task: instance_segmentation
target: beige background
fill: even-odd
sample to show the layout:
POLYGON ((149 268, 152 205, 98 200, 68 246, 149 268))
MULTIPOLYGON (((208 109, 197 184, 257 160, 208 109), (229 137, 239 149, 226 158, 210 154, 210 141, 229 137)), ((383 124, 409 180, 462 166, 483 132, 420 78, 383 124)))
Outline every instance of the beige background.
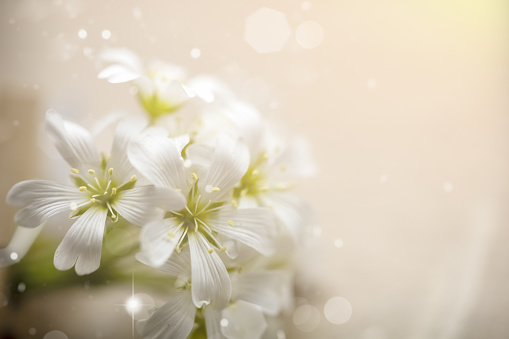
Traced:
MULTIPOLYGON (((163 1, 5 0, 0 3, 0 116, 1 196, 18 180, 30 178, 58 178, 62 173, 47 165, 55 156, 40 130, 45 111, 50 107, 90 127, 95 119, 113 110, 125 109, 142 114, 134 96, 128 94, 129 85, 114 86, 96 79, 98 69, 92 58, 104 47, 129 47, 145 58, 155 57, 186 66, 191 75, 205 72, 220 76, 241 96, 310 139, 320 171, 317 177, 303 182, 297 191, 316 207, 323 233, 319 244, 304 263, 301 295, 320 312, 319 325, 305 324, 312 332, 304 332, 289 324, 287 338, 346 338, 373 339, 396 338, 509 338, 508 246, 509 164, 509 13, 506 0, 434 1, 359 0, 315 1, 163 1), (292 34, 279 52, 260 54, 243 39, 246 18, 263 6, 285 14, 292 34), (348 299, 354 311, 350 320, 341 326, 329 323, 322 310, 326 301, 335 295, 348 299), (296 38, 297 27, 308 19, 319 23, 325 35, 322 43, 314 49, 302 48, 296 38), (195 59, 190 56, 192 48, 200 48, 201 56, 195 59), (101 31, 111 30, 111 39, 102 39, 101 31), (79 29, 88 31, 85 40, 78 37, 79 29)), ((131 332, 131 319, 121 313, 110 322, 81 305, 77 317, 93 335, 108 333, 108 326, 131 332)), ((53 306, 55 323, 38 329, 40 335, 59 328, 73 338, 76 322, 57 321, 65 310, 54 293, 32 308, 34 316, 53 306)), ((1 245, 5 244, 13 230, 10 217, 15 210, 2 204, 1 245)), ((90 306, 91 300, 82 291, 76 304, 90 306)), ((33 326, 25 319, 25 328, 33 326)))

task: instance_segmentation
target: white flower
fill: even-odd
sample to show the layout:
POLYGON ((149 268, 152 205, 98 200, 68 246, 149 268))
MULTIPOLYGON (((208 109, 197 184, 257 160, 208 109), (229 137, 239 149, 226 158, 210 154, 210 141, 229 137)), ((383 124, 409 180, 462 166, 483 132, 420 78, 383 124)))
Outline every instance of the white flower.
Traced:
POLYGON ((98 78, 107 80, 111 83, 122 83, 131 81, 138 89, 139 97, 144 108, 154 119, 165 114, 174 112, 179 109, 192 98, 198 97, 207 102, 212 102, 219 96, 229 97, 230 93, 221 83, 212 77, 200 76, 189 80, 184 69, 175 65, 157 60, 149 63, 146 67, 136 54, 127 49, 107 49, 99 57, 104 61, 114 63, 98 73, 98 78))
POLYGON ((69 121, 64 121, 57 113, 47 112, 45 126, 48 134, 59 152, 70 166, 70 174, 76 186, 69 186, 43 180, 29 180, 18 183, 8 192, 7 203, 23 207, 15 216, 15 221, 18 225, 26 227, 37 227, 51 217, 64 212, 72 212, 70 216, 77 219, 65 236, 55 253, 54 262, 56 269, 66 270, 74 266, 78 275, 91 273, 99 267, 105 223, 108 218, 114 222, 121 216, 131 223, 141 226, 147 222, 156 219, 160 215, 158 206, 169 208, 180 208, 186 203, 182 196, 170 190, 148 186, 137 187, 137 179, 133 169, 127 160, 126 149, 129 139, 129 135, 124 124, 117 128, 112 147, 111 156, 101 157, 96 150, 90 133, 82 127, 69 121))
MULTIPOLYGON (((170 275, 178 278, 175 283, 179 293, 168 302, 154 311, 148 319, 139 321, 137 327, 143 338, 158 339, 186 339, 194 328, 197 331, 206 331, 207 338, 212 339, 223 339, 224 337, 221 332, 220 327, 220 310, 225 305, 219 305, 213 302, 203 306, 198 309, 194 303, 190 287, 192 286, 191 277, 192 273, 190 264, 191 258, 189 250, 187 246, 182 252, 175 254, 166 262, 158 268, 170 275), (205 328, 195 326, 195 321, 196 317, 205 321, 205 328)), ((149 266, 150 263, 142 261, 149 266)))
POLYGON ((316 171, 316 167, 312 159, 309 144, 301 137, 286 137, 283 131, 275 130, 275 125, 269 124, 262 120, 255 110, 244 104, 236 104, 226 113, 238 126, 249 149, 251 162, 248 169, 242 178, 239 186, 235 188, 234 197, 238 199, 241 207, 256 207, 261 206, 270 207, 278 219, 290 233, 297 244, 301 244, 310 234, 311 226, 316 222, 313 209, 303 200, 290 193, 291 189, 295 187, 295 180, 313 175, 316 171), (245 114, 235 114, 240 111, 245 114))
POLYGON ((199 157, 184 161, 181 155, 185 143, 160 136, 150 136, 133 143, 129 151, 129 157, 134 167, 157 186, 170 188, 183 193, 187 198, 187 206, 182 209, 169 209, 166 219, 147 224, 140 234, 141 248, 140 258, 155 266, 160 266, 175 252, 180 252, 184 246, 189 247, 192 267, 192 298, 197 308, 214 301, 218 304, 224 304, 229 300, 231 293, 231 286, 227 271, 217 252, 222 250, 231 255, 223 241, 239 241, 266 255, 272 254, 273 248, 270 232, 273 227, 272 213, 266 209, 236 209, 236 203, 231 198, 232 190, 244 174, 249 164, 249 155, 245 146, 225 135, 217 137, 216 146, 209 165, 197 173, 192 170, 193 162, 200 163, 199 157))

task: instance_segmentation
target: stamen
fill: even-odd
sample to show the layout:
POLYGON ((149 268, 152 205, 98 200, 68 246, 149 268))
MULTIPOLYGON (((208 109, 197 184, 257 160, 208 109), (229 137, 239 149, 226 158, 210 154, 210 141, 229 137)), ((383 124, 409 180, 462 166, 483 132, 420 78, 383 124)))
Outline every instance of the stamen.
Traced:
POLYGON ((226 252, 227 251, 227 247, 225 246, 224 246, 220 248, 221 253, 222 252, 226 252))
POLYGON ((108 170, 108 174, 111 176, 113 173, 113 168, 109 168, 108 170))
POLYGON ((113 187, 111 191, 111 195, 116 195, 117 192, 117 188, 115 187, 113 187))
POLYGON ((89 174, 94 175, 95 174, 95 170, 91 169, 88 170, 89 174))
POLYGON ((114 215, 116 217, 114 212, 113 211, 113 210, 109 202, 106 202, 106 204, 113 218, 114 215))
POLYGON ((233 220, 228 220, 227 223, 231 226, 235 226, 235 224, 233 220))
POLYGON ((236 208, 238 208, 238 202, 236 200, 232 200, 232 202, 231 202, 233 207, 236 208))
POLYGON ((86 186, 83 186, 79 187, 79 189, 82 193, 83 192, 87 190, 87 187, 86 186))
POLYGON ((201 195, 198 195, 197 200, 196 198, 195 205, 194 213, 196 216, 197 212, 196 214, 198 208, 199 202, 200 198, 201 200, 201 195))
POLYGON ((76 211, 78 208, 77 203, 76 205, 75 203, 71 205, 71 209, 72 211, 76 211))
POLYGON ((255 176, 259 175, 260 171, 258 169, 255 169, 252 171, 252 175, 255 176))
POLYGON ((199 215, 208 208, 211 203, 211 200, 209 200, 209 202, 197 213, 195 213, 195 215, 199 215))
POLYGON ((192 179, 196 181, 197 179, 198 181, 198 177, 197 174, 193 172, 192 175, 192 179))
POLYGON ((71 171, 76 174, 79 174, 79 170, 75 168, 71 168, 71 171))
POLYGON ((111 180, 110 179, 105 189, 105 193, 103 194, 107 194, 107 192, 111 184, 111 180))
POLYGON ((95 203, 96 201, 96 199, 95 198, 91 198, 90 201, 91 203, 95 203))
POLYGON ((134 181, 135 183, 137 179, 136 175, 133 175, 130 179, 130 181, 134 183, 134 181))
POLYGON ((216 192, 220 191, 220 188, 218 187, 212 187, 212 191, 216 192))
POLYGON ((102 187, 97 177, 94 177, 95 180, 98 186, 98 188, 102 190, 102 187))
POLYGON ((211 254, 215 251, 214 250, 213 248, 209 248, 208 251, 209 254, 211 254))
POLYGON ((181 244, 183 241, 188 232, 189 227, 185 227, 183 232, 175 248, 175 252, 176 250, 178 254, 179 252, 180 254, 180 250, 181 244))
POLYGON ((174 233, 170 232, 168 232, 167 235, 169 238, 175 238, 176 235, 174 233))
POLYGON ((94 198, 98 197, 101 195, 99 194, 95 194, 91 196, 94 198))

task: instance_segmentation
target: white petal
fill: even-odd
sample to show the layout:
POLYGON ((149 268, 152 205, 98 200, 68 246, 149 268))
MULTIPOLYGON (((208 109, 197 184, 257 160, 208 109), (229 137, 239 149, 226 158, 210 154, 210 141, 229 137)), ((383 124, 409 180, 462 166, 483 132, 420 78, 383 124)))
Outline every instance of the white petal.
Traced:
POLYGON ((272 237, 275 225, 272 210, 265 208, 254 208, 250 209, 238 209, 224 210, 213 214, 207 220, 207 224, 214 231, 224 236, 241 242, 253 248, 264 255, 269 255, 273 253, 274 249, 274 245, 272 241, 272 237))
POLYGON ((231 295, 231 283, 226 268, 216 252, 209 253, 210 245, 204 236, 197 232, 188 233, 188 238, 191 257, 192 273, 192 293, 194 305, 199 308, 212 302, 221 307, 227 304, 231 295))
POLYGON ((190 166, 188 172, 196 173, 199 177, 203 177, 210 166, 211 165, 214 152, 213 148, 207 145, 201 144, 190 144, 186 149, 186 159, 190 161, 190 166))
MULTIPOLYGON (((224 113, 233 123, 237 128, 242 139, 246 143, 252 158, 254 158, 258 156, 262 147, 264 146, 265 130, 265 126, 259 112, 254 107, 242 102, 231 102, 228 106, 224 113)), ((252 161, 256 161, 257 159, 252 159, 252 161)))
POLYGON ((112 167, 115 179, 121 182, 124 182, 134 174, 134 169, 131 165, 127 156, 127 149, 130 142, 146 125, 146 121, 137 119, 135 120, 123 121, 117 127, 111 148, 111 158, 108 163, 108 167, 112 167))
POLYGON ((173 276, 181 278, 181 279, 190 281, 191 277, 191 261, 190 254, 188 246, 185 246, 180 253, 173 253, 169 259, 163 265, 159 267, 159 269, 173 276))
POLYGON ((215 307, 211 305, 207 305, 209 306, 204 306, 203 311, 206 323, 207 339, 223 339, 225 338, 221 332, 220 319, 221 321, 221 312, 215 307))
POLYGON ((311 146, 305 138, 301 137, 293 137, 284 148, 272 165, 276 170, 272 173, 275 181, 281 181, 285 182, 294 178, 305 177, 309 177, 314 175, 318 172, 317 167, 313 159, 311 146), (284 171, 279 170, 284 167, 284 171))
POLYGON ((250 303, 243 301, 237 301, 234 307, 230 306, 222 310, 222 317, 228 321, 227 326, 221 327, 221 331, 226 338, 231 339, 260 339, 267 328, 267 324, 265 318, 261 309, 250 303))
POLYGON ((129 159, 135 168, 144 176, 157 186, 164 187, 169 187, 175 189, 180 189, 185 195, 188 191, 182 156, 177 144, 168 138, 157 135, 150 135, 132 142, 128 152, 129 159))
POLYGON ((222 134, 217 137, 215 150, 211 165, 203 181, 200 181, 201 190, 204 197, 217 201, 227 197, 231 193, 230 191, 234 186, 238 184, 240 180, 248 169, 250 159, 247 147, 242 143, 233 139, 229 135, 222 134), (216 187, 221 190, 210 193, 207 191, 206 187, 216 187))
POLYGON ((111 48, 103 51, 99 54, 99 58, 107 62, 113 63, 117 63, 124 66, 132 72, 140 74, 142 71, 142 67, 141 62, 138 56, 132 51, 128 49, 122 48, 111 48))
POLYGON ((8 204, 19 206, 26 206, 15 214, 15 222, 19 225, 27 227, 37 227, 52 216, 62 212, 71 210, 71 205, 79 202, 85 200, 84 194, 76 188, 65 186, 48 181, 40 180, 29 180, 18 183, 12 187, 7 196, 6 200, 8 204))
POLYGON ((258 271, 244 274, 239 274, 237 279, 233 285, 232 299, 239 300, 243 300, 261 307, 264 311, 266 313, 274 316, 278 314, 281 309, 281 302, 280 294, 284 278, 280 271, 258 271))
POLYGON ((144 339, 185 339, 190 333, 194 325, 196 311, 196 307, 193 305, 189 291, 185 291, 178 294, 175 297, 155 311, 145 323, 141 332, 144 339))
POLYGON ((91 134, 84 128, 74 123, 62 119, 60 115, 54 112, 47 112, 45 122, 45 128, 51 140, 59 152, 69 165, 82 171, 85 171, 90 168, 96 168, 100 165, 101 159, 95 147, 91 134))
POLYGON ((0 268, 9 266, 21 260, 28 251, 39 234, 43 228, 44 224, 40 227, 36 228, 17 227, 13 236, 8 244, 5 248, 0 249, 0 268), (17 253, 17 258, 13 260, 11 257, 11 253, 17 253))
POLYGON ((185 207, 186 201, 183 195, 170 188, 147 186, 144 186, 126 190, 118 193, 118 197, 112 206, 123 217, 131 223, 135 225, 141 226, 151 221, 160 219, 162 215, 158 208, 163 208, 167 210, 179 210, 185 207))
POLYGON ((60 270, 66 270, 76 265, 75 270, 78 275, 82 275, 91 273, 98 269, 100 264, 102 245, 107 210, 95 208, 90 208, 75 222, 67 233, 55 252, 54 261, 55 267, 60 270))
POLYGON ((158 267, 164 264, 167 259, 171 256, 179 239, 184 231, 184 229, 177 226, 179 226, 175 218, 169 218, 152 222, 144 226, 140 234, 141 251, 137 257, 137 259, 154 267, 158 267))
POLYGON ((271 206, 274 213, 279 221, 289 230, 297 244, 302 244, 312 233, 312 228, 316 223, 316 215, 312 207, 308 203, 296 196, 286 193, 281 193, 271 192, 270 194, 260 195, 260 198, 264 206, 271 206))
POLYGON ((163 86, 157 85, 156 83, 156 87, 158 91, 158 99, 168 103, 175 106, 182 104, 189 100, 189 98, 193 96, 192 92, 179 81, 177 80, 173 80, 163 86))
POLYGON ((107 79, 111 83, 122 83, 134 80, 140 77, 139 74, 121 65, 112 65, 107 67, 100 72, 97 77, 100 79, 107 79))

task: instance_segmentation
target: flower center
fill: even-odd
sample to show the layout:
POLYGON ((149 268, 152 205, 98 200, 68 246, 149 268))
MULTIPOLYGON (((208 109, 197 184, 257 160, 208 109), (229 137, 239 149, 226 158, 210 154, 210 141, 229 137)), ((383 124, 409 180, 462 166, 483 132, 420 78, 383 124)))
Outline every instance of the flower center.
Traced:
MULTIPOLYGON (((175 218, 178 224, 178 229, 184 229, 175 249, 178 253, 187 241, 187 234, 190 232, 200 232, 209 242, 212 245, 218 249, 223 251, 227 249, 225 248, 216 237, 216 234, 207 223, 212 213, 216 212, 225 207, 225 202, 214 202, 211 200, 204 201, 198 191, 198 178, 194 173, 193 176, 195 182, 192 189, 189 193, 186 207, 179 211, 169 211, 169 217, 175 218)), ((210 247, 209 252, 214 251, 210 247)), ((212 187, 211 191, 217 191, 215 190, 212 187)))
POLYGON ((134 174, 129 180, 121 185, 118 184, 113 175, 114 169, 110 168, 106 171, 106 164, 103 160, 103 168, 97 172, 93 169, 89 169, 87 174, 82 176, 78 169, 73 168, 71 169, 75 183, 79 190, 87 195, 87 200, 81 204, 71 206, 71 208, 74 212, 73 217, 79 216, 88 210, 91 206, 98 206, 108 210, 108 215, 113 222, 118 221, 118 215, 112 206, 122 191, 133 188, 137 179, 134 174))

